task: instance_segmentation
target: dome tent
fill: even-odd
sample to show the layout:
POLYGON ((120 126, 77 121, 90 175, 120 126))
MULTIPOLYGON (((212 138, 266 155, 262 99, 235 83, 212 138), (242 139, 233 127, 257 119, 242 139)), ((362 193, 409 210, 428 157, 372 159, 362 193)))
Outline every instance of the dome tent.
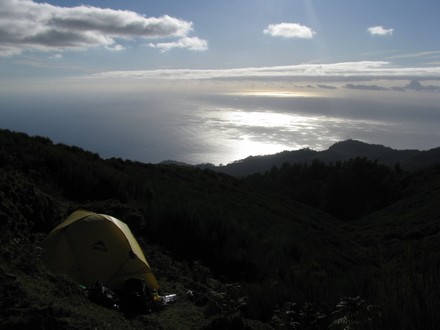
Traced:
POLYGON ((112 216, 83 211, 74 211, 66 220, 51 231, 42 243, 44 249, 43 260, 48 268, 54 272, 67 274, 80 284, 90 286, 98 280, 113 290, 120 290, 127 279, 136 278, 145 280, 150 289, 158 289, 159 286, 141 248, 126 224, 112 216))

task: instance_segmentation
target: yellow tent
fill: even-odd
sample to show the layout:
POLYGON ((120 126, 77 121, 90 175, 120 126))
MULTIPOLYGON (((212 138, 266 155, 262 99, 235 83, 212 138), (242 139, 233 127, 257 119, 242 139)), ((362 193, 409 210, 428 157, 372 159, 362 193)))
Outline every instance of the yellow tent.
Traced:
POLYGON ((43 242, 44 253, 43 260, 49 269, 57 273, 68 274, 79 283, 88 286, 98 281, 113 290, 120 290, 125 280, 131 278, 137 278, 144 279, 151 289, 159 289, 158 284, 143 253, 141 248, 128 227, 125 223, 111 216, 83 211, 75 211, 65 221, 52 230, 43 242))

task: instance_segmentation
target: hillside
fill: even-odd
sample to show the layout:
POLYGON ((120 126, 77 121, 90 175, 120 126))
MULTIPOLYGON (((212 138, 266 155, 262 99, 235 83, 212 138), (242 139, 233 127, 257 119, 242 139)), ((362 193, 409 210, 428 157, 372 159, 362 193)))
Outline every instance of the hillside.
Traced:
POLYGON ((408 180, 404 198, 398 202, 384 209, 371 214, 353 223, 353 238, 365 247, 371 255, 375 255, 382 279, 378 284, 384 292, 375 299, 382 301, 392 301, 394 310, 406 311, 393 317, 396 324, 411 324, 411 319, 432 320, 423 324, 423 328, 435 329, 440 326, 437 308, 440 298, 440 292, 438 284, 440 253, 440 211, 439 207, 440 195, 440 169, 438 165, 428 170, 411 175, 408 180))
POLYGON ((309 163, 316 159, 326 162, 330 162, 343 161, 358 157, 376 160, 380 163, 392 167, 398 164, 403 168, 409 170, 414 170, 424 168, 440 161, 440 147, 426 151, 412 150, 397 150, 380 145, 376 145, 354 140, 347 140, 345 141, 337 142, 326 150, 320 151, 316 151, 309 149, 305 149, 290 151, 285 151, 273 155, 253 156, 233 162, 224 166, 214 167, 211 168, 233 176, 241 177, 257 173, 263 173, 271 169, 272 166, 280 167, 285 163, 309 163))
MULTIPOLYGON (((438 196, 439 174, 435 167, 410 173, 400 172, 395 182, 399 195, 363 217, 351 217, 349 223, 323 212, 321 208, 299 202, 297 197, 277 187, 269 187, 263 182, 244 180, 206 169, 170 164, 151 165, 119 159, 101 159, 98 155, 75 147, 52 143, 49 139, 0 130, 0 226, 1 328, 66 328, 75 329, 94 328, 243 329, 291 328, 295 323, 311 329, 329 328, 342 329, 347 322, 359 328, 385 328, 394 325, 413 328, 438 325, 440 314, 432 310, 439 302, 439 295, 434 295, 417 309, 425 315, 423 321, 415 314, 401 320, 400 316, 408 311, 408 306, 396 300, 404 298, 404 302, 420 301, 418 290, 398 290, 389 283, 392 274, 408 274, 408 265, 421 256, 419 252, 408 254, 403 264, 399 259, 410 241, 427 242, 434 247, 439 210, 434 206, 438 196), (80 208, 115 216, 128 224, 141 244, 161 286, 161 294, 177 293, 177 303, 160 312, 130 318, 92 303, 69 277, 48 273, 40 259, 40 243, 47 233, 73 211, 80 208), (383 246, 392 247, 390 255, 377 257, 383 246), (394 228, 407 228, 395 235, 406 239, 393 239, 394 228)), ((413 246, 423 252, 430 271, 420 267, 414 268, 404 284, 411 287, 419 285, 418 279, 427 277, 423 293, 433 292, 433 277, 438 270, 437 254, 422 245, 413 246)), ((362 160, 360 168, 357 161, 341 164, 340 173, 366 168, 372 173, 385 173, 370 189, 378 191, 389 173, 376 163, 362 160)), ((329 174, 335 169, 320 166, 329 174)), ((315 184, 313 189, 320 192, 321 184, 315 184)))

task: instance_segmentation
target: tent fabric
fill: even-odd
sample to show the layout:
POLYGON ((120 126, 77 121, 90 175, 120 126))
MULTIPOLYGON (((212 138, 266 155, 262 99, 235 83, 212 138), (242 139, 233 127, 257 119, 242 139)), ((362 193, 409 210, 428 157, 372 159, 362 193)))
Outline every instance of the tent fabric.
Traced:
POLYGON ((79 283, 88 286, 98 281, 102 282, 105 286, 115 290, 121 289, 125 280, 132 278, 144 279, 151 289, 158 289, 159 286, 141 248, 127 225, 123 222, 111 216, 84 211, 75 211, 66 220, 51 231, 42 244, 44 249, 43 260, 49 269, 57 273, 66 273, 79 283))

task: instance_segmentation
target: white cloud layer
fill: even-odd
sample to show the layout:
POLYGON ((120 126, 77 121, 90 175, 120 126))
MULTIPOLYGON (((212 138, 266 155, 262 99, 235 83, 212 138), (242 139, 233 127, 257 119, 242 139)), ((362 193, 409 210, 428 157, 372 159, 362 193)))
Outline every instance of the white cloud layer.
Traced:
POLYGON ((297 23, 282 23, 278 24, 270 24, 262 33, 275 37, 292 38, 298 38, 309 39, 313 38, 316 33, 315 31, 308 27, 297 23))
POLYGON ((55 54, 48 57, 50 59, 59 59, 63 58, 63 55, 61 54, 55 54))
POLYGON ((150 43, 149 46, 155 48, 159 48, 162 52, 166 52, 174 48, 182 48, 195 51, 204 51, 208 49, 208 44, 206 40, 201 39, 197 37, 185 37, 175 41, 171 42, 157 43, 150 43))
POLYGON ((374 26, 370 27, 366 30, 372 35, 385 36, 389 36, 393 34, 394 30, 395 29, 389 28, 385 28, 381 26, 374 26))
POLYGON ((112 78, 124 78, 128 77, 135 78, 158 79, 250 79, 287 78, 299 79, 309 77, 314 78, 334 78, 338 80, 342 80, 346 78, 361 77, 381 77, 391 79, 398 79, 410 77, 417 78, 424 78, 428 77, 440 79, 440 67, 397 67, 388 62, 380 61, 362 61, 358 62, 348 62, 325 64, 303 64, 297 65, 251 68, 226 69, 208 70, 178 69, 144 70, 128 71, 118 71, 104 72, 96 75, 93 77, 112 78))
MULTIPOLYGON (((105 9, 89 6, 65 7, 56 6, 45 3, 37 3, 31 0, 0 0, 0 55, 7 56, 18 54, 26 50, 51 51, 60 51, 68 49, 86 49, 92 47, 103 47, 113 50, 123 50, 122 46, 117 44, 116 39, 150 38, 168 38, 199 39, 186 37, 192 30, 192 22, 187 21, 168 16, 154 17, 145 17, 132 11, 105 9)), ((178 47, 198 50, 194 43, 185 42, 178 47)))

